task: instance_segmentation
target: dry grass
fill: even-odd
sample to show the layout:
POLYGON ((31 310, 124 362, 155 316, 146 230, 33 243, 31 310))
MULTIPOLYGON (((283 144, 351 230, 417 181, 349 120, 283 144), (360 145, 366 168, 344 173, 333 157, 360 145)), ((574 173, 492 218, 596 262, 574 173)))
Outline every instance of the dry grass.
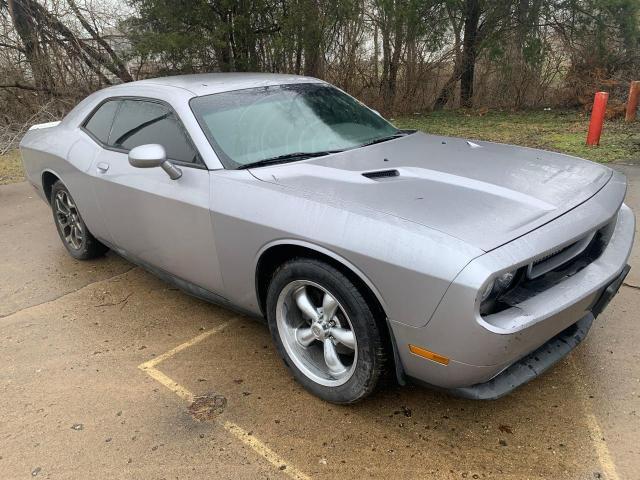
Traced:
POLYGON ((430 114, 398 117, 394 122, 398 127, 419 129, 429 133, 506 143, 550 150, 568 154, 604 163, 619 161, 636 163, 640 162, 640 121, 628 125, 620 120, 607 121, 604 126, 600 147, 587 147, 585 143, 589 120, 583 113, 575 111, 545 111, 511 112, 491 111, 483 115, 470 111, 444 111, 430 114))
POLYGON ((20 182, 25 180, 23 168, 19 151, 20 150, 12 150, 5 154, 0 156, 0 185, 20 182))

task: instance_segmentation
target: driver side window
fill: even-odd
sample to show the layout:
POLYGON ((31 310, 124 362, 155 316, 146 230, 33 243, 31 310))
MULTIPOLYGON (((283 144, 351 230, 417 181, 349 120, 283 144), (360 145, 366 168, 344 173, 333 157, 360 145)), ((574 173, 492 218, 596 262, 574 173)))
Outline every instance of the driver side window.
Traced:
POLYGON ((129 99, 121 100, 121 105, 116 115, 109 137, 109 146, 120 149, 129 150, 138 146, 148 144, 160 144, 166 149, 168 159, 189 163, 197 163, 199 158, 197 151, 191 142, 182 124, 172 109, 163 104, 151 101, 129 99))

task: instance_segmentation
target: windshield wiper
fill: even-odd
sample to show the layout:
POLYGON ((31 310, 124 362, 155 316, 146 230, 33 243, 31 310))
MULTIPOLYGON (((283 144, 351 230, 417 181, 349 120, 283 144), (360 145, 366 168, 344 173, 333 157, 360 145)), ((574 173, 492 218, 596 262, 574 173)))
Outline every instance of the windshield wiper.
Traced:
POLYGON ((392 135, 375 139, 366 143, 360 145, 360 147, 363 147, 376 144, 403 137, 408 135, 414 132, 404 131, 399 131, 399 132, 392 135))
POLYGON ((330 154, 342 152, 343 150, 339 149, 337 150, 332 150, 312 152, 298 152, 281 155, 241 165, 236 168, 238 169, 245 169, 273 165, 301 160, 328 155, 330 154))
MULTIPOLYGON (((333 150, 310 152, 298 152, 286 154, 264 159, 246 164, 241 165, 235 168, 237 169, 246 169, 266 166, 302 160, 310 158, 319 157, 344 151, 344 149, 333 150)), ((401 130, 394 134, 376 139, 360 145, 354 148, 359 148, 380 143, 409 135, 416 131, 408 130, 401 130)))

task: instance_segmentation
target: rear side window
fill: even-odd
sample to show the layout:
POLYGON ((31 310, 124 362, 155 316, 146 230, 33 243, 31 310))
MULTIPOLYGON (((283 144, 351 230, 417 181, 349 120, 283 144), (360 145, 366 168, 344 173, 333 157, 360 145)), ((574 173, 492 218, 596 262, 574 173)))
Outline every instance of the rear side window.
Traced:
POLYGON ((166 149, 168 159, 191 163, 197 162, 198 156, 182 124, 173 111, 166 105, 154 102, 139 100, 122 100, 122 104, 118 112, 112 128, 108 144, 113 147, 128 150, 144 144, 160 144, 166 149))
POLYGON ((113 123, 114 117, 120 103, 120 101, 107 101, 97 109, 85 124, 84 128, 97 138, 102 143, 107 144, 111 127, 113 123))

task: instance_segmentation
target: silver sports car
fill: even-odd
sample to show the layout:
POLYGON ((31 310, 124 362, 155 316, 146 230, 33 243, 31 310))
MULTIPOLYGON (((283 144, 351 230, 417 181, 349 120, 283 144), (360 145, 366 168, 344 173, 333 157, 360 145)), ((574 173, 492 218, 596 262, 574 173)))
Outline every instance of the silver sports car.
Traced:
POLYGON ((624 203, 626 179, 608 167, 560 154, 512 146, 450 138, 397 129, 377 113, 340 90, 316 78, 262 74, 206 74, 153 79, 114 86, 88 96, 60 122, 32 126, 20 144, 28 179, 51 208, 55 224, 66 250, 77 260, 90 259, 110 249, 196 296, 266 319, 278 350, 297 381, 314 394, 334 403, 352 403, 370 394, 385 376, 400 382, 420 382, 472 398, 495 399, 536 377, 570 352, 583 339, 594 320, 617 291, 629 269, 627 265, 635 230, 634 215, 624 203))

